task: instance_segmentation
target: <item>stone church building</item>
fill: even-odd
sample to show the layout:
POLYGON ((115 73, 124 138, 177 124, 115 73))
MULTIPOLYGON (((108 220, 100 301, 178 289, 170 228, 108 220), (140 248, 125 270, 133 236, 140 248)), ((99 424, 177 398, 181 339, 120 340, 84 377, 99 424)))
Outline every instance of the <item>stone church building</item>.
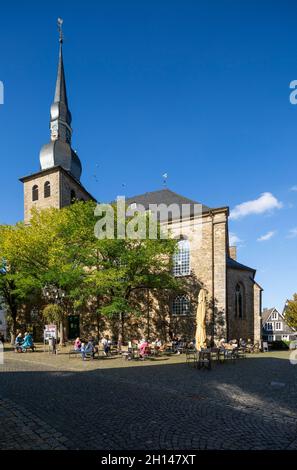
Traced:
MULTIPOLYGON (((182 295, 162 295, 152 292, 144 293, 144 304, 147 311, 147 317, 141 333, 152 337, 156 336, 168 337, 173 333, 192 339, 195 334, 195 323, 198 295, 201 288, 205 289, 207 301, 207 333, 210 343, 217 339, 250 338, 254 341, 261 339, 261 298, 262 290, 255 280, 256 270, 238 262, 236 258, 236 247, 229 247, 228 207, 212 208, 200 204, 201 212, 197 217, 193 211, 181 221, 174 218, 168 221, 173 236, 182 223, 178 246, 179 250, 174 259, 174 274, 185 278, 188 287, 182 295), (192 227, 196 222, 200 224, 200 236, 196 237, 192 227)), ((24 221, 29 224, 31 208, 45 209, 49 207, 62 208, 77 200, 85 200, 94 199, 80 181, 82 166, 78 156, 71 146, 71 115, 68 105, 63 60, 63 39, 60 35, 58 70, 54 100, 50 110, 50 142, 43 146, 40 152, 40 170, 20 179, 24 186, 24 221)), ((128 204, 142 204, 147 210, 150 204, 182 205, 187 203, 191 207, 198 203, 165 188, 127 199, 128 204)), ((79 334, 79 318, 70 317, 69 321, 68 334, 70 338, 79 334)))

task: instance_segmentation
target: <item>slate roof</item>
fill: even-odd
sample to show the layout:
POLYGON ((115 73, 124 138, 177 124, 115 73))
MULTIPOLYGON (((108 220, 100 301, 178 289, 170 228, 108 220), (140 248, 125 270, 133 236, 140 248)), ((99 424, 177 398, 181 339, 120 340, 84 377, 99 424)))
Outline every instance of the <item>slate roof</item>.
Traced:
POLYGON ((273 308, 265 309, 263 310, 262 315, 262 320, 263 324, 266 322, 273 311, 276 310, 274 306, 273 308))
POLYGON ((227 267, 234 269, 243 270, 247 270, 253 272, 255 275, 256 271, 256 270, 252 268, 242 264, 231 258, 227 258, 227 267))
MULTIPOLYGON (((143 205, 146 211, 148 210, 150 204, 157 204, 155 205, 164 204, 167 206, 174 204, 178 205, 181 209, 183 204, 190 204, 190 215, 193 215, 195 212, 195 205, 201 204, 197 201, 192 200, 176 193, 168 189, 162 189, 155 191, 151 192, 147 192, 143 194, 130 197, 126 199, 126 203, 130 205, 134 203, 143 205)), ((207 206, 202 204, 202 208, 202 213, 208 213, 211 209, 207 206)))

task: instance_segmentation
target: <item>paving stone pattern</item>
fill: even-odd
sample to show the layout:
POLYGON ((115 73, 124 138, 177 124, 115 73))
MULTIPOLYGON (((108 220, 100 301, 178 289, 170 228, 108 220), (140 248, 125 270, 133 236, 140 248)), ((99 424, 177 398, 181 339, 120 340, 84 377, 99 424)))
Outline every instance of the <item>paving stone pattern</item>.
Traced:
POLYGON ((297 449, 297 367, 290 364, 287 352, 254 355, 236 362, 215 366, 211 371, 194 369, 187 366, 183 355, 139 363, 124 361, 120 358, 82 362, 79 358, 69 359, 67 354, 53 357, 44 352, 19 354, 5 352, 5 364, 0 366, 0 449, 97 449, 112 450, 157 449, 297 449))

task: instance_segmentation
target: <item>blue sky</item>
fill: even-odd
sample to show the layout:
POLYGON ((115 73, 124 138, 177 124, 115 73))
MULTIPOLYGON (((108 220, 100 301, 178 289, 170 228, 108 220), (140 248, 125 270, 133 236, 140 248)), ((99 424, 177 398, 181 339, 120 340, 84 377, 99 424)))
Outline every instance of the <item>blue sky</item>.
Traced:
POLYGON ((58 53, 56 20, 59 15, 64 19, 64 56, 70 108, 73 116, 73 146, 78 152, 83 164, 82 182, 98 200, 110 200, 119 194, 131 195, 162 188, 162 173, 168 172, 168 188, 213 207, 229 205, 230 209, 248 201, 255 201, 236 210, 230 223, 230 231, 237 237, 239 261, 257 268, 257 280, 264 288, 263 305, 282 308, 284 300, 297 291, 297 191, 291 190, 297 183, 297 107, 289 102, 289 83, 297 77, 297 34, 296 21, 297 5, 295 1, 242 1, 156 0, 52 1, 48 3, 27 0, 1 4, 1 58, 0 77, 5 89, 5 104, 0 106, 0 156, 1 160, 0 223, 14 223, 23 217, 22 185, 17 178, 39 170, 39 148, 49 140, 49 108, 53 99, 58 53))

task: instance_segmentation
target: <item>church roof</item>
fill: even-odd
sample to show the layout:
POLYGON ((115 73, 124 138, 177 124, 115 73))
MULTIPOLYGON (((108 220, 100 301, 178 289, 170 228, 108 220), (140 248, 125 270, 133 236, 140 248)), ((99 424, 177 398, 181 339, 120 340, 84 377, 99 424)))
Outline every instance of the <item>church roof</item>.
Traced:
MULTIPOLYGON (((157 205, 164 204, 168 206, 172 204, 176 204, 181 208, 183 204, 190 204, 191 216, 195 211, 195 205, 200 205, 200 203, 198 202, 178 194, 166 188, 160 190, 149 192, 131 197, 126 199, 126 203, 130 205, 134 203, 143 205, 146 211, 148 210, 150 204, 155 204, 157 205)), ((202 213, 210 212, 208 211, 212 210, 207 206, 202 204, 202 213)))
POLYGON ((277 309, 274 307, 272 308, 265 308, 262 313, 262 321, 265 322, 267 321, 273 311, 277 309))
POLYGON ((252 268, 242 264, 233 259, 228 257, 227 260, 227 267, 234 269, 249 271, 253 272, 255 275, 256 271, 256 270, 252 268))
POLYGON ((55 91, 54 102, 64 103, 67 108, 68 108, 68 101, 67 97, 66 84, 64 68, 63 55, 62 46, 62 42, 60 39, 59 57, 58 68, 55 91))

